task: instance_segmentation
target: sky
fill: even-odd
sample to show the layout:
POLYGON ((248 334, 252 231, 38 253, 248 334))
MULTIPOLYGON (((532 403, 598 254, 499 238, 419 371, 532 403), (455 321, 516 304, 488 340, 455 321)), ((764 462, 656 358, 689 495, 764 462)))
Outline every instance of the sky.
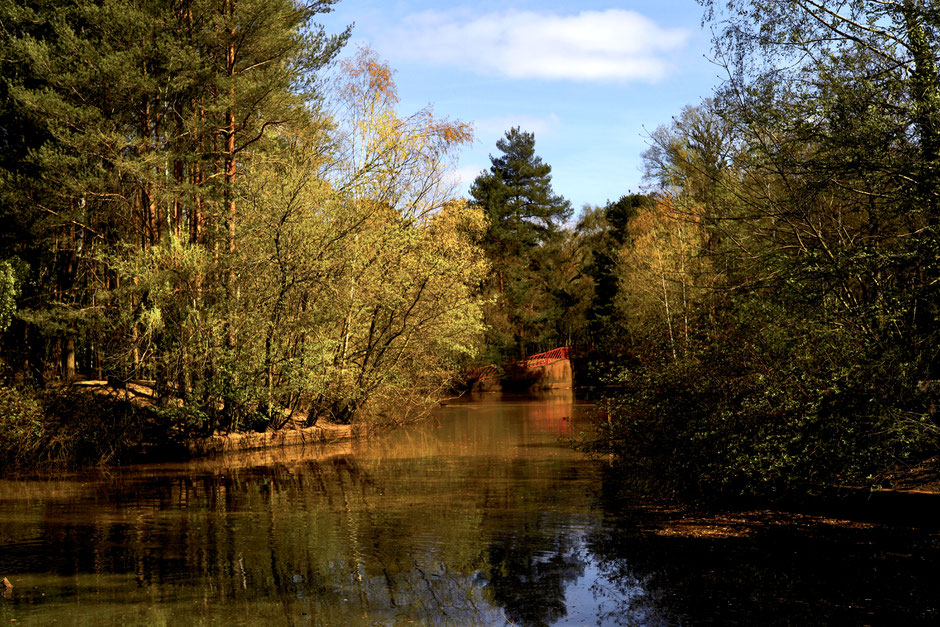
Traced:
POLYGON ((399 112, 405 116, 431 104, 436 115, 474 124, 476 142, 462 151, 455 172, 459 194, 466 196, 471 181, 490 166, 490 155, 498 156, 497 141, 514 125, 535 135, 535 153, 552 167, 553 191, 569 199, 577 212, 585 205, 601 205, 642 189, 642 154, 648 146, 648 135, 660 125, 666 124, 686 106, 698 104, 721 81, 722 69, 710 61, 710 32, 701 26, 702 9, 695 0, 580 1, 480 0, 465 3, 428 0, 339 0, 332 13, 317 18, 331 33, 353 24, 352 39, 343 55, 351 55, 358 46, 369 46, 394 69, 400 99, 399 112))

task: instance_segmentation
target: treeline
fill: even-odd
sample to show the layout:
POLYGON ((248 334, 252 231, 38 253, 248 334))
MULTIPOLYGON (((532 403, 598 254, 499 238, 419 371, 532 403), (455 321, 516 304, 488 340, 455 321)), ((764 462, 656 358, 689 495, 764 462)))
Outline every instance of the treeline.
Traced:
POLYGON ((471 188, 471 201, 490 218, 484 243, 493 271, 484 285, 488 348, 494 362, 565 345, 575 345, 587 365, 578 383, 603 387, 607 412, 586 448, 618 458, 625 480, 684 495, 805 493, 837 484, 880 485, 937 454, 940 256, 940 75, 937 68, 940 11, 929 2, 804 2, 796 0, 705 2, 715 33, 715 56, 729 78, 711 96, 653 132, 644 160, 649 193, 628 195, 603 207, 587 207, 572 225, 570 204, 551 190, 550 168, 534 154, 534 136, 514 128, 497 144, 500 152, 471 188))
MULTIPOLYGON (((368 49, 340 62, 335 59, 350 33, 327 34, 315 21, 335 0, 198 0, 149 2, 73 0, 61 4, 28 0, 0 6, 0 328, 5 386, 46 388, 81 378, 152 382, 165 429, 198 432, 276 427, 293 415, 347 422, 361 414, 413 406, 448 382, 452 370, 475 353, 482 326, 477 288, 487 267, 477 244, 485 225, 481 212, 454 198, 448 176, 455 150, 472 139, 468 125, 436 118, 428 108, 405 117, 398 113, 393 72, 368 49)), ((3 387, 0 436, 42 435, 44 427, 30 404, 3 387)))
POLYGON ((940 258, 938 231, 940 100, 937 53, 940 36, 940 12, 931 2, 734 1, 722 3, 703 2, 717 33, 715 51, 730 78, 709 98, 653 132, 645 161, 654 199, 631 216, 621 239, 615 307, 624 335, 615 336, 623 351, 607 370, 609 418, 601 421, 593 450, 614 453, 624 465, 624 480, 638 479, 667 490, 693 495, 806 493, 832 484, 879 485, 936 453, 940 258))
POLYGON ((490 157, 492 166, 477 177, 470 189, 470 204, 485 214, 485 230, 481 243, 491 270, 482 285, 486 351, 477 361, 499 364, 562 346, 576 346, 582 354, 621 352, 632 333, 626 325, 629 307, 618 295, 624 293, 622 258, 631 243, 631 221, 640 210, 654 203, 655 194, 630 194, 600 207, 584 206, 577 220, 573 220, 572 204, 552 189, 551 167, 535 153, 535 135, 517 127, 509 130, 496 144, 501 154, 490 157))
POLYGON ((328 35, 314 21, 333 1, 201 0, 138 3, 73 0, 56 6, 32 0, 0 6, 0 319, 2 369, 0 449, 19 455, 28 440, 39 450, 54 428, 43 420, 42 400, 21 393, 83 378, 153 382, 157 431, 175 434, 278 427, 291 415, 347 421, 421 405, 469 364, 498 363, 568 344, 591 362, 580 383, 603 383, 609 411, 588 448, 615 455, 628 477, 686 494, 801 492, 840 482, 873 485, 935 453, 937 403, 940 174, 940 10, 916 1, 741 0, 705 5, 716 32, 715 53, 730 78, 710 97, 655 131, 645 157, 649 191, 583 210, 574 224, 571 205, 551 188, 551 168, 536 155, 532 133, 509 129, 464 202, 454 198, 447 173, 455 150, 471 139, 469 126, 422 112, 399 114, 392 71, 368 49, 342 62, 335 58, 350 33, 328 35))

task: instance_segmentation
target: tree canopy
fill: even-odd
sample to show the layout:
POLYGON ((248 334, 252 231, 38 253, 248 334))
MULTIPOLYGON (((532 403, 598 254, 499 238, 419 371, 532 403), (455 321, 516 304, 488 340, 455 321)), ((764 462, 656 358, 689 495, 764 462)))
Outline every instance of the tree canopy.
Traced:
POLYGON ((630 469, 627 473, 680 492, 697 494, 806 492, 830 483, 878 484, 895 468, 922 460, 936 451, 936 417, 930 410, 938 358, 938 264, 936 136, 940 82, 937 77, 938 13, 929 2, 733 0, 725 3, 703 1, 716 28, 715 57, 726 65, 729 78, 712 96, 652 133, 645 161, 657 202, 639 212, 628 224, 630 244, 619 258, 620 312, 637 341, 633 358, 613 368, 619 391, 610 398, 611 420, 600 430, 630 469))
MULTIPOLYGON (((369 49, 337 61, 350 30, 329 35, 315 21, 335 0, 200 0, 144 3, 71 0, 65 3, 0 3, 0 136, 6 149, 0 157, 3 256, 0 260, 0 325, 4 379, 41 386, 83 378, 150 384, 166 434, 274 428, 290 420, 328 418, 343 422, 397 408, 422 408, 476 350, 481 329, 478 286, 487 267, 477 243, 485 220, 479 211, 456 199, 448 175, 457 149, 472 138, 468 124, 435 117, 429 108, 404 117, 398 111, 392 70, 369 49)), ((0 450, 6 436, 24 431, 0 422, 0 450)))
POLYGON ((559 248, 564 237, 562 229, 572 210, 569 202, 553 192, 551 181, 551 167, 535 154, 535 136, 516 127, 509 130, 496 144, 502 155, 489 157, 492 164, 488 172, 481 173, 471 185, 470 194, 473 204, 481 208, 490 222, 482 244, 492 265, 492 276, 487 290, 495 302, 488 308, 487 321, 490 327, 489 344, 495 347, 506 357, 518 357, 564 342, 557 327, 564 311, 559 301, 568 281, 558 263, 563 256, 559 248))

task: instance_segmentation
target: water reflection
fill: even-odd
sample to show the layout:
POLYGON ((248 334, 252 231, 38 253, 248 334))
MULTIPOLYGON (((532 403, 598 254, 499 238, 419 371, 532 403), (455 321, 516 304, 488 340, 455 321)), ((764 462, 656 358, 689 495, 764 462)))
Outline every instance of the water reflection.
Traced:
POLYGON ((543 533, 536 519, 534 528, 523 527, 493 540, 487 551, 487 570, 481 574, 486 582, 485 592, 488 600, 496 606, 503 608, 507 620, 512 623, 530 625, 549 624, 567 616, 566 588, 583 576, 586 562, 577 549, 574 538, 564 533, 543 533))
POLYGON ((821 603, 826 622, 856 622, 872 611, 911 622, 935 617, 935 576, 928 567, 939 555, 933 533, 869 527, 853 535, 806 533, 788 526, 750 538, 681 538, 656 533, 648 517, 607 497, 617 493, 617 478, 558 443, 559 435, 574 435, 583 425, 582 408, 568 395, 535 402, 482 400, 443 407, 436 421, 372 441, 301 450, 268 451, 179 464, 126 469, 110 477, 81 476, 55 481, 0 481, 0 575, 14 582, 12 593, 0 598, 0 621, 71 624, 399 624, 571 624, 784 623, 795 617, 810 622, 821 603), (823 584, 842 571, 843 581, 823 584))
POLYGON ((622 510, 609 513, 607 522, 594 528, 587 538, 588 548, 608 580, 622 586, 639 584, 626 612, 650 612, 656 616, 669 616, 672 623, 728 625, 935 625, 940 624, 940 602, 936 564, 940 556, 940 534, 935 523, 927 527, 888 525, 875 520, 831 518, 827 515, 760 511, 720 517, 747 521, 739 528, 706 527, 695 533, 676 533, 667 516, 665 524, 656 524, 661 515, 632 513, 622 510))
POLYGON ((70 481, 21 481, 0 484, 0 514, 6 522, 0 530, 0 573, 16 585, 10 598, 0 600, 0 620, 116 623, 202 622, 348 624, 414 621, 433 624, 549 624, 575 611, 568 600, 570 590, 580 584, 586 592, 596 582, 583 577, 588 560, 582 538, 597 520, 590 508, 599 469, 557 443, 558 435, 570 433, 578 409, 569 394, 538 402, 463 402, 443 409, 436 422, 374 441, 310 450, 233 455, 217 460, 125 470, 112 478, 80 477, 70 481))

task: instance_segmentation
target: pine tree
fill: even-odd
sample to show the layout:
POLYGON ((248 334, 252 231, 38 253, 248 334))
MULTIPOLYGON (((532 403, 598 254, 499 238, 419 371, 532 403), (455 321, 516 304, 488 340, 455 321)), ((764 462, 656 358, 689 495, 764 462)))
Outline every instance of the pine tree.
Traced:
MULTIPOLYGON (((143 364, 143 351, 186 362, 171 344, 145 346, 141 317, 148 308, 148 290, 136 280, 129 286, 126 269, 151 249, 168 243, 169 238, 187 239, 211 261, 204 276, 197 277, 195 308, 231 313, 223 302, 237 297, 229 258, 234 251, 240 196, 253 161, 282 130, 305 122, 318 95, 315 71, 331 60, 349 35, 328 36, 312 20, 337 0, 199 0, 169 1, 26 0, 0 5, 0 143, 5 149, 0 159, 0 214, 7 254, 27 261, 32 274, 19 318, 28 322, 15 332, 30 354, 15 365, 57 377, 71 378, 79 368, 124 377, 167 378, 158 358, 143 364), (221 283, 230 288, 214 293, 203 287, 221 283)), ((165 328, 161 337, 172 338, 174 328, 165 328)))
POLYGON ((613 349, 627 340, 626 333, 615 307, 619 289, 620 279, 617 272, 618 258, 623 247, 629 245, 630 234, 627 227, 641 208, 650 206, 654 201, 653 196, 631 193, 608 203, 604 206, 586 210, 579 220, 577 227, 579 242, 584 251, 584 262, 582 270, 590 279, 592 287, 592 298, 586 312, 587 336, 581 340, 593 349, 602 351, 613 349))
POLYGON ((482 207, 490 222, 484 245, 493 267, 493 276, 487 289, 497 300, 487 313, 487 322, 490 329, 489 344, 499 350, 502 358, 524 355, 565 341, 556 330, 564 311, 556 295, 563 291, 551 260, 551 248, 561 240, 563 223, 573 214, 570 203, 552 190, 551 167, 535 154, 534 134, 513 127, 496 144, 502 155, 490 158, 492 166, 475 179, 470 191, 474 204, 482 207))

